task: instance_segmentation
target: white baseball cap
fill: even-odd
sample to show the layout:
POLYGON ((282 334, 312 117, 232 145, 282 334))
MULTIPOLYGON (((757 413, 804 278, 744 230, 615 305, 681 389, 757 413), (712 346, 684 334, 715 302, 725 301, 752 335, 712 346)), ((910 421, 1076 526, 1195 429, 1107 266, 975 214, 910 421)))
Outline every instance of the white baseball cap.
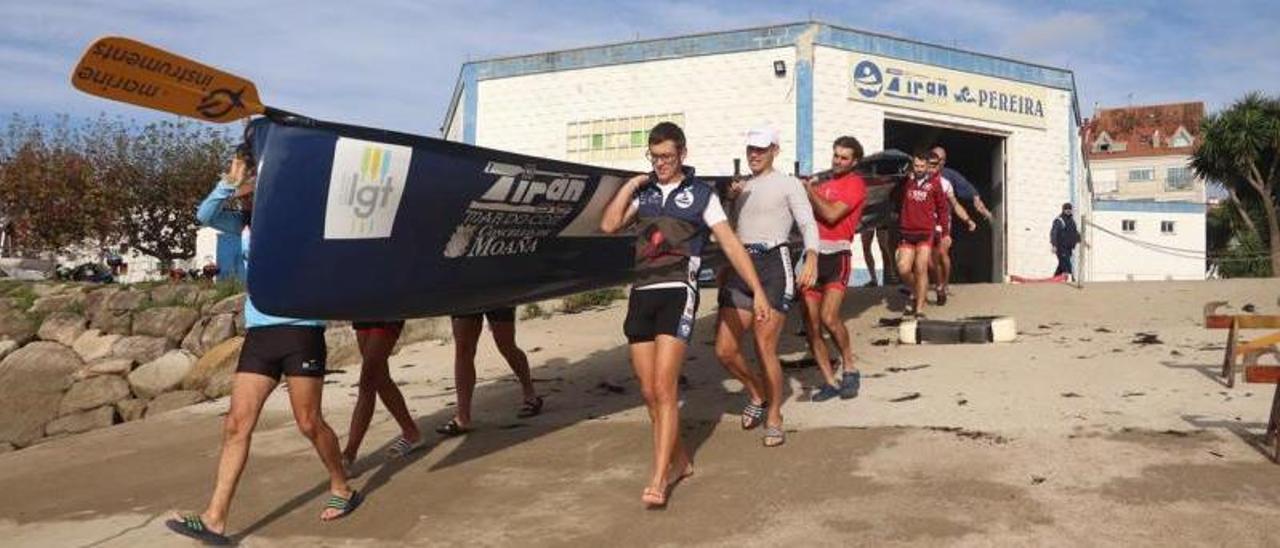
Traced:
POLYGON ((746 145, 750 147, 763 148, 767 148, 773 145, 778 145, 780 140, 780 135, 777 130, 766 126, 759 126, 748 131, 746 139, 746 145))

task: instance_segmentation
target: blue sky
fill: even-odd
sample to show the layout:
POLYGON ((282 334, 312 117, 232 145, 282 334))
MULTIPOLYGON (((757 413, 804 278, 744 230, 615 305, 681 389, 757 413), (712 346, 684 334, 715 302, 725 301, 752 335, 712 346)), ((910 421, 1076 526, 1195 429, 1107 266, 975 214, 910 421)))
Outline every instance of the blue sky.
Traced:
POLYGON ((1075 70, 1084 115, 1097 103, 1109 106, 1203 99, 1214 110, 1253 89, 1280 94, 1280 5, 1263 1, 1015 2, 991 0, 899 0, 876 2, 677 2, 668 0, 591 2, 580 1, 410 0, 236 2, 0 0, 0 114, 93 116, 101 112, 147 121, 160 115, 80 94, 69 85, 69 72, 88 43, 99 35, 119 34, 145 41, 254 80, 265 103, 321 118, 437 136, 461 64, 468 60, 624 41, 801 21, 809 19, 1075 70))

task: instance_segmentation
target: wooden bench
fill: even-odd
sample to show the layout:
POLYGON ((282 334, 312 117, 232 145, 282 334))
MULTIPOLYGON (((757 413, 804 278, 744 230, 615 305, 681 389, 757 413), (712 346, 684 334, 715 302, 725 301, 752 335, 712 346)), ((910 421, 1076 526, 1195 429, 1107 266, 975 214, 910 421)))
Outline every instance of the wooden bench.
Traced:
POLYGON ((1222 373, 1228 387, 1234 387, 1236 366, 1241 357, 1252 352, 1268 349, 1273 345, 1280 344, 1280 315, 1238 314, 1217 314, 1218 308, 1226 305, 1226 301, 1215 301, 1206 304, 1204 308, 1204 326, 1208 329, 1227 329, 1228 333, 1224 356, 1222 373), (1279 331, 1251 340, 1238 341, 1238 332, 1244 329, 1274 329, 1279 331))

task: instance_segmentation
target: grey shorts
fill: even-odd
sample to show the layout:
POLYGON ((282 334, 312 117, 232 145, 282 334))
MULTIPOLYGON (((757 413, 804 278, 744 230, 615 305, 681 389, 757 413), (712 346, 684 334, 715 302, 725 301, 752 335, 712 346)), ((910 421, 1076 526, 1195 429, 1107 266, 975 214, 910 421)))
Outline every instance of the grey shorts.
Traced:
MULTIPOLYGON (((767 249, 747 247, 754 266, 771 307, 782 313, 788 312, 795 295, 795 280, 788 247, 783 245, 767 249)), ((753 309, 754 295, 752 291, 737 273, 731 270, 719 292, 717 300, 720 308, 734 308, 748 310, 753 309)))

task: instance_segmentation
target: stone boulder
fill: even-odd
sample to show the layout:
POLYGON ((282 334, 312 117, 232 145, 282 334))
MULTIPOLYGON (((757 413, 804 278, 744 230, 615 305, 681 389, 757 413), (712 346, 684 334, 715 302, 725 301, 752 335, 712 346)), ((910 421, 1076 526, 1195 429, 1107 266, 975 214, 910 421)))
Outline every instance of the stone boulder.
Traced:
POLYGON ((234 331, 235 335, 242 336, 246 335, 247 329, 245 315, 241 313, 234 315, 234 331))
POLYGON ((397 352, 405 346, 426 340, 441 340, 448 341, 452 340, 452 326, 448 317, 432 317, 430 318, 416 318, 407 320, 395 347, 397 352))
POLYGON ((206 401, 205 397, 200 391, 182 390, 181 391, 169 392, 161 395, 150 401, 146 407, 145 416, 148 417, 189 406, 206 401))
POLYGON ((195 357, 183 350, 173 350, 154 360, 143 364, 128 375, 128 381, 135 395, 140 398, 151 399, 163 393, 171 391, 179 387, 184 379, 194 366, 195 357))
POLYGON ((131 289, 121 291, 110 295, 104 303, 106 308, 110 310, 122 312, 132 312, 137 310, 143 306, 148 300, 148 293, 144 291, 131 289))
POLYGON ((136 363, 132 360, 128 359, 112 358, 105 358, 89 363, 75 374, 75 378, 77 381, 99 376, 108 375, 123 376, 128 374, 136 363))
POLYGON ((135 335, 159 337, 165 337, 177 345, 183 338, 199 318, 199 312, 190 308, 173 306, 171 307, 160 307, 147 309, 134 314, 132 330, 135 335))
POLYGON ((158 303, 164 306, 172 306, 176 305, 185 306, 194 306, 198 304, 200 290, 197 286, 189 284, 165 284, 153 288, 150 293, 150 298, 152 302, 158 303))
POLYGON ((90 326, 104 333, 127 336, 132 333, 132 313, 125 311, 113 311, 102 305, 97 313, 90 316, 90 326))
POLYGON ((113 404, 131 397, 130 386, 123 378, 112 375, 92 377, 74 384, 63 397, 60 406, 59 415, 67 415, 113 404))
POLYGON ((9 443, 22 448, 43 436, 45 424, 56 417, 64 393, 71 385, 71 374, 82 367, 82 362, 76 353, 63 345, 47 342, 34 342, 14 351, 0 363, 0 443, 9 443))
POLYGON ((361 363, 361 357, 354 331, 347 322, 333 322, 325 329, 325 337, 327 352, 326 366, 330 369, 337 369, 343 366, 361 363))
MULTIPOLYGON (((182 389, 187 390, 197 390, 204 391, 212 385, 214 380, 219 379, 216 384, 229 386, 237 364, 244 339, 243 337, 234 337, 211 348, 200 357, 186 377, 182 380, 182 389), (223 382, 220 377, 224 377, 227 382, 223 382)), ((216 390, 212 393, 204 392, 211 398, 216 398, 225 395, 216 390)))
POLYGON ((44 297, 57 294, 62 292, 68 287, 63 285, 51 283, 35 283, 30 285, 31 291, 38 297, 44 297))
POLYGON ((226 314, 240 314, 243 310, 245 298, 245 294, 237 294, 223 299, 212 305, 205 313, 209 315, 226 314))
POLYGON ((211 317, 201 334, 200 339, 200 346, 202 352, 212 348, 237 335, 235 324, 237 315, 233 314, 220 314, 211 317))
POLYGON ((180 348, 197 355, 202 354, 204 349, 201 347, 200 338, 204 329, 211 319, 206 317, 198 320, 186 334, 179 345, 180 348))
POLYGON ((113 345, 122 338, 118 334, 103 334, 97 329, 89 329, 80 335, 71 346, 84 361, 89 362, 108 357, 112 354, 113 345))
POLYGON ((148 297, 147 292, 136 290, 122 290, 110 294, 104 297, 101 303, 96 306, 96 311, 90 316, 91 326, 104 332, 125 335, 132 335, 132 326, 133 312, 141 307, 146 301, 148 297))
POLYGON ((80 293, 65 293, 51 295, 38 298, 28 312, 32 314, 43 315, 66 310, 74 305, 83 304, 84 300, 84 295, 80 293))
POLYGON ((69 312, 57 312, 48 316, 40 326, 37 334, 40 339, 57 342, 69 347, 73 346, 76 341, 86 330, 88 322, 86 318, 80 314, 69 312))
POLYGON ((146 400, 136 399, 127 399, 116 403, 115 407, 119 416, 121 417, 122 421, 129 422, 143 418, 147 405, 146 400))
POLYGON ((50 437, 79 433, 110 426, 116 423, 116 412, 113 406, 108 405, 84 412, 64 416, 48 423, 45 429, 46 435, 50 437))
POLYGON ((38 327, 32 319, 24 312, 12 307, 0 307, 0 339, 10 339, 21 345, 31 341, 35 336, 38 327))
POLYGON ((9 339, 0 340, 0 360, 2 360, 19 347, 19 344, 15 341, 9 339))
POLYGON ((148 362, 156 359, 175 346, 169 339, 161 337, 128 336, 121 338, 113 344, 111 355, 117 358, 130 359, 140 363, 148 362))
POLYGON ((110 297, 122 290, 118 287, 112 286, 91 291, 85 294, 84 307, 86 316, 92 318, 96 316, 105 306, 105 304, 110 297))

